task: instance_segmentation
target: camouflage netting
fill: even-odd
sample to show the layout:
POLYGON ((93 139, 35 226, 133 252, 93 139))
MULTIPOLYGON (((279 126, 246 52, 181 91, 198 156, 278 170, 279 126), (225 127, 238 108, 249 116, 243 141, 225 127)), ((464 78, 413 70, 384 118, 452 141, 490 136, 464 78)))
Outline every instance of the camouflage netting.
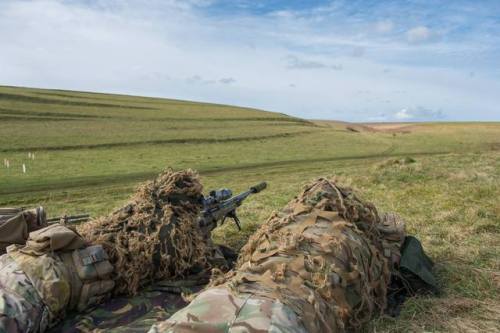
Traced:
POLYGON ((275 214, 253 235, 242 249, 236 268, 224 276, 214 277, 211 286, 224 284, 236 294, 247 293, 279 300, 290 307, 299 317, 308 332, 340 332, 357 329, 375 315, 381 313, 386 305, 386 294, 392 264, 397 262, 400 246, 404 237, 404 225, 396 215, 379 215, 375 207, 358 199, 351 189, 341 187, 326 179, 320 179, 309 186, 280 212, 275 214))
POLYGON ((213 252, 212 242, 207 243, 196 221, 201 208, 202 186, 196 173, 190 170, 179 172, 166 170, 155 179, 140 186, 127 205, 111 214, 91 221, 80 226, 79 231, 85 239, 94 244, 101 244, 107 252, 114 267, 115 294, 135 294, 139 288, 156 280, 169 279, 181 279, 192 274, 207 272, 211 269, 211 259, 213 252))

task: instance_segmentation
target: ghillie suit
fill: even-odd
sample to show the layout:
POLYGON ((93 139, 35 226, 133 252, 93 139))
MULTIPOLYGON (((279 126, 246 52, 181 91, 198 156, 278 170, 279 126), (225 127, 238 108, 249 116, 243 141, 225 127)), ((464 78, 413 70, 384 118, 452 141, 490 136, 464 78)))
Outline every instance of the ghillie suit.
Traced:
POLYGON ((356 329, 386 308, 386 294, 392 270, 396 268, 399 256, 399 249, 404 239, 404 223, 395 215, 379 215, 375 207, 358 199, 350 189, 343 188, 326 179, 320 179, 305 189, 299 197, 293 200, 279 213, 273 215, 249 240, 241 251, 236 268, 226 275, 214 278, 210 287, 196 297, 191 304, 160 324, 153 326, 150 332, 238 332, 245 329, 249 331, 326 332, 343 332, 356 329))
POLYGON ((216 260, 214 256, 214 248, 211 242, 207 242, 197 222, 202 205, 202 186, 196 173, 190 170, 178 172, 166 170, 155 179, 142 185, 127 205, 108 216, 100 218, 81 225, 79 231, 89 243, 102 245, 107 253, 114 268, 113 279, 115 283, 114 294, 124 294, 133 295, 142 287, 158 280, 177 280, 195 274, 207 276, 216 260))
MULTIPOLYGON (((197 174, 191 171, 177 172, 166 170, 153 181, 141 186, 128 205, 106 217, 94 220, 80 227, 81 234, 72 227, 61 224, 54 224, 30 233, 23 244, 11 244, 7 249, 7 254, 0 257, 0 332, 43 332, 56 324, 72 310, 80 312, 104 301, 112 294, 135 294, 140 287, 157 280, 163 280, 163 288, 171 287, 168 282, 186 282, 186 280, 200 282, 207 281, 213 264, 220 263, 214 256, 214 247, 211 242, 207 242, 197 223, 201 204, 201 187, 197 174)), ((158 300, 167 298, 155 295, 158 300)))

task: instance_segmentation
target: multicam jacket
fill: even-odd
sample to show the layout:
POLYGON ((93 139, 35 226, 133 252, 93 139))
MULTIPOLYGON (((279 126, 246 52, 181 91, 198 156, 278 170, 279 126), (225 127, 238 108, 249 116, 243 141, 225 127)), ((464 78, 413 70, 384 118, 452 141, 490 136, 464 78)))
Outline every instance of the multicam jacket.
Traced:
POLYGON ((0 279, 1 283, 0 290, 0 332, 12 333, 23 332, 43 332, 47 328, 49 320, 49 312, 30 280, 15 261, 8 255, 2 255, 0 258, 0 279))

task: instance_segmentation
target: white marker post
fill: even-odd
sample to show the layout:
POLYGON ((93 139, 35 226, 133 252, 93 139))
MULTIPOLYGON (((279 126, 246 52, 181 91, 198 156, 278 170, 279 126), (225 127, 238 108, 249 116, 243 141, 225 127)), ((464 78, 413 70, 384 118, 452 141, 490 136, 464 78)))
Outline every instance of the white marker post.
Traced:
POLYGON ((9 168, 10 168, 10 161, 8 160, 6 160, 6 167, 9 168))
POLYGON ((26 172, 26 166, 23 162, 22 166, 22 170, 24 175, 26 172))

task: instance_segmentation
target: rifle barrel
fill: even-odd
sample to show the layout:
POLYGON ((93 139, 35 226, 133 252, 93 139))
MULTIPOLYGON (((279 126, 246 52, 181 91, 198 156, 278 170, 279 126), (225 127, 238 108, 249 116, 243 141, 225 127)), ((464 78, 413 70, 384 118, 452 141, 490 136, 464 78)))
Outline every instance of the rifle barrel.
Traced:
POLYGON ((88 214, 81 214, 79 215, 67 216, 63 216, 47 219, 47 221, 48 223, 53 222, 57 222, 63 219, 69 222, 79 222, 88 220, 90 217, 90 215, 88 214))

